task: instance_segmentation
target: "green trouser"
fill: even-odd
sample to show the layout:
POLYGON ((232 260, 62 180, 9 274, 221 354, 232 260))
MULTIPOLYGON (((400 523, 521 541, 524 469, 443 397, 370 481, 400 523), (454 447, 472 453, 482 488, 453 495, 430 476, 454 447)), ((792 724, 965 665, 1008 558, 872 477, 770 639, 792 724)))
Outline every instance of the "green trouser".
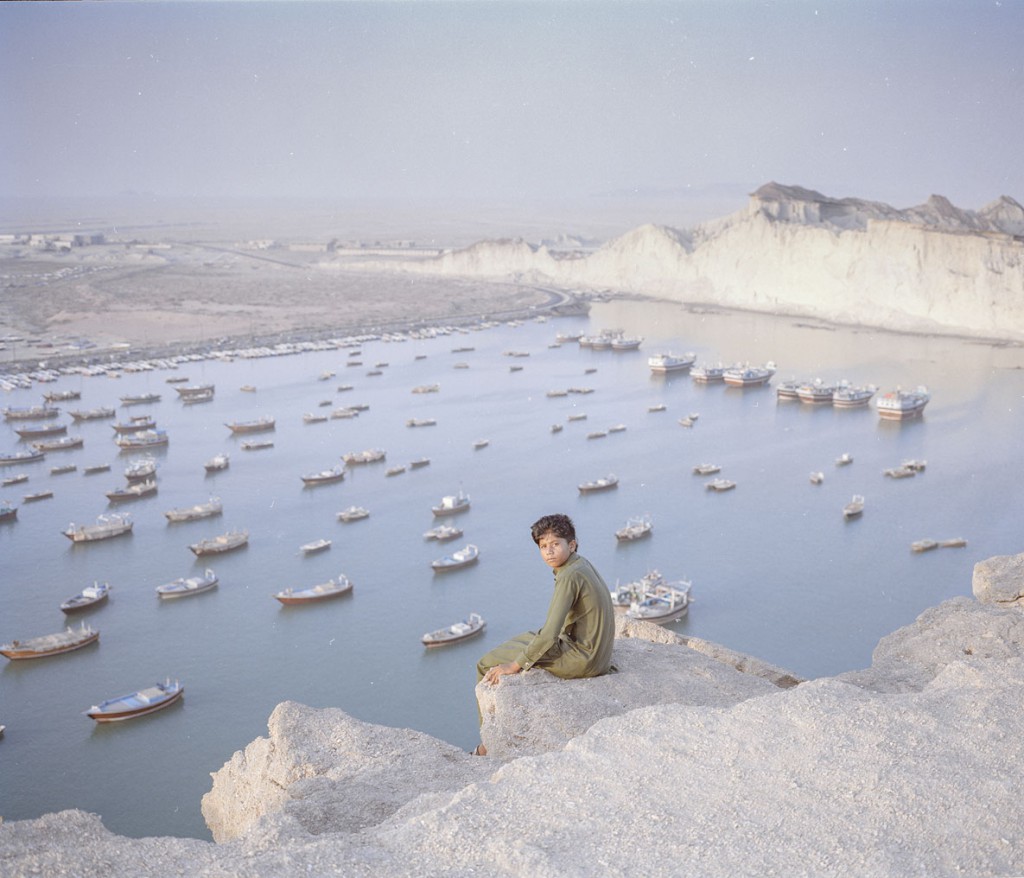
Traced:
MULTIPOLYGON (((484 655, 477 664, 477 684, 482 680, 487 670, 498 665, 515 661, 522 653, 524 649, 536 636, 537 632, 525 632, 501 644, 484 655)), ((545 660, 556 658, 560 653, 560 643, 556 643, 533 667, 544 667, 545 660)), ((482 715, 478 704, 478 717, 482 725, 482 715)))

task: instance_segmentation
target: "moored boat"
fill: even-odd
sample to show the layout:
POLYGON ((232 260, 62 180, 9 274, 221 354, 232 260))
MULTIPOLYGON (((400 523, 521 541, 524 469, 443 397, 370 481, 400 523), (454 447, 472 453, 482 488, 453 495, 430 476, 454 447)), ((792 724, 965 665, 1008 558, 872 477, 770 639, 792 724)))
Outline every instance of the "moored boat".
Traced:
POLYGON ((146 715, 163 709, 179 701, 184 693, 184 687, 176 679, 173 683, 169 679, 142 690, 102 701, 88 709, 85 714, 96 721, 101 723, 122 721, 146 715))
POLYGON ((13 465, 21 463, 27 463, 40 461, 44 459, 45 453, 38 450, 26 450, 0 455, 0 466, 7 465, 13 465))
POLYGON ((817 405, 830 404, 833 402, 833 395, 836 388, 835 384, 824 382, 821 378, 816 378, 812 382, 804 383, 797 388, 797 395, 800 401, 804 403, 817 405))
POLYGON ((888 420, 903 420, 920 416, 930 399, 930 395, 926 388, 922 386, 913 391, 904 391, 898 388, 882 395, 876 400, 876 408, 880 418, 888 420))
POLYGON ((931 539, 921 539, 911 543, 911 550, 916 553, 919 553, 935 549, 939 547, 938 541, 931 539))
POLYGON ((39 452, 49 452, 75 449, 80 448, 84 445, 84 439, 80 436, 64 436, 58 439, 45 440, 32 443, 32 447, 39 452))
POLYGON ((69 614, 89 609, 107 601, 112 587, 107 583, 94 582, 94 584, 86 587, 79 593, 61 603, 60 608, 64 613, 69 614))
POLYGON ((60 408, 47 405, 36 405, 32 406, 20 407, 16 406, 6 407, 0 410, 6 420, 23 420, 46 419, 57 417, 60 413, 60 408))
POLYGON ((690 369, 696 361, 696 353, 688 352, 680 356, 670 353, 659 354, 648 358, 648 366, 653 373, 660 374, 682 371, 690 369))
POLYGON ((836 408, 852 408, 866 406, 874 396, 877 389, 874 385, 854 386, 842 382, 833 390, 832 405, 836 408))
POLYGON ((156 474, 157 462, 155 458, 148 456, 144 456, 133 461, 124 469, 124 475, 129 482, 149 479, 156 474))
POLYGON ((151 495, 157 492, 157 483, 153 480, 133 483, 113 490, 106 493, 107 498, 113 502, 121 502, 135 500, 151 495))
POLYGON ((27 439, 40 438, 65 434, 67 430, 67 424, 46 424, 42 425, 26 427, 14 429, 20 438, 27 439))
POLYGON ((479 614, 474 612, 465 619, 443 628, 422 635, 421 642, 428 647, 435 647, 462 641, 482 632, 486 626, 486 622, 479 614))
POLYGON ((133 526, 132 517, 126 513, 110 513, 99 515, 94 525, 78 525, 71 523, 63 533, 68 538, 74 543, 98 541, 131 533, 133 526))
POLYGON ((690 375, 693 380, 699 383, 713 383, 724 380, 724 376, 726 369, 725 365, 719 364, 717 365, 696 365, 691 368, 690 375))
POLYGON ((142 432, 142 431, 155 429, 156 425, 155 419, 148 415, 133 417, 126 421, 116 422, 110 426, 117 434, 122 435, 142 432))
POLYGON ((257 419, 245 421, 232 421, 225 424, 233 433, 242 434, 274 430, 276 425, 275 419, 269 416, 265 416, 257 419))
POLYGON ((195 397, 213 397, 215 389, 215 385, 211 384, 204 384, 202 385, 191 385, 179 386, 174 388, 181 398, 195 397))
POLYGON ((66 653, 76 650, 98 641, 100 632, 83 622, 78 629, 67 628, 61 632, 39 636, 22 641, 15 640, 0 646, 0 654, 11 660, 21 660, 34 659, 66 653))
POLYGON ((761 386, 767 383, 775 373, 776 369, 775 364, 770 361, 763 366, 738 365, 725 369, 722 376, 727 385, 739 387, 750 387, 761 386))
POLYGON ((228 468, 230 461, 229 455, 225 453, 221 453, 216 455, 205 463, 204 467, 207 472, 216 472, 228 468))
POLYGON ((314 486, 324 484, 328 484, 341 481, 345 478, 346 470, 343 465, 338 465, 328 470, 324 470, 317 473, 307 474, 300 476, 305 486, 314 486))
POLYGON ((366 508, 357 506, 351 506, 337 513, 338 520, 347 523, 365 519, 371 514, 366 508))
POLYGON ((187 507, 174 508, 165 512, 165 517, 171 522, 181 522, 197 520, 221 514, 223 510, 222 502, 219 497, 212 497, 206 502, 187 507))
POLYGON ((863 513, 865 504, 865 496, 854 494, 850 502, 843 507, 843 515, 845 519, 849 519, 857 517, 863 513))
POLYGON ((479 557, 479 550, 477 546, 473 544, 468 544, 462 548, 431 562, 431 567, 436 571, 446 571, 463 568, 476 562, 479 557))
POLYGON ((159 402, 161 399, 161 395, 156 393, 146 393, 142 394, 120 396, 120 401, 123 406, 129 406, 159 402))
POLYGON ((469 495, 460 490, 458 494, 444 496, 438 504, 432 507, 432 511, 435 516, 440 516, 456 514, 466 511, 470 508, 471 502, 469 495))
POLYGON ((202 576, 182 577, 165 584, 157 586, 155 590, 158 596, 163 599, 172 599, 202 593, 210 590, 217 586, 219 580, 213 571, 207 568, 202 576))
POLYGON ((270 449, 274 447, 274 442, 267 440, 251 440, 242 442, 240 446, 242 450, 250 451, 270 449))
POLYGON ((720 472, 721 466, 713 463, 703 463, 695 466, 692 469, 693 474, 700 475, 710 475, 720 472))
POLYGON ((87 410, 70 410, 69 413, 73 420, 78 421, 94 420, 114 417, 116 413, 115 409, 111 407, 99 407, 87 410))
POLYGON ((343 455, 342 458, 345 463, 349 465, 357 465, 366 464, 383 461, 386 457, 386 451, 379 449, 370 449, 359 452, 350 452, 343 455))
POLYGON ((63 401, 69 401, 81 399, 81 392, 74 390, 64 390, 62 391, 48 391, 43 394, 44 401, 48 403, 63 401))
POLYGON ((169 444, 169 438, 165 430, 152 430, 149 429, 125 435, 118 435, 115 439, 115 443, 123 450, 133 450, 165 446, 169 444))
POLYGON ((613 474, 609 474, 608 476, 584 482, 578 485, 578 492, 585 493, 597 492, 616 488, 618 484, 618 477, 613 474))
POLYGON ((23 496, 23 502, 32 502, 45 499, 52 498, 54 493, 50 490, 42 490, 40 491, 24 495, 23 496))
POLYGON ((18 507, 11 502, 3 499, 0 503, 0 522, 16 520, 18 507))
POLYGON ((10 477, 4 478, 0 483, 4 487, 22 483, 28 481, 28 474, 22 473, 10 477))
POLYGON ((324 538, 323 538, 307 543, 300 546, 300 552, 306 555, 313 554, 330 548, 332 544, 331 540, 324 538))
POLYGON ((335 579, 303 589, 286 588, 272 596, 284 605, 293 605, 314 603, 338 597, 353 592, 354 585, 343 572, 335 579))
POLYGON ((431 539, 443 542, 463 536, 464 531, 460 528, 450 525, 440 525, 426 531, 423 535, 425 539, 431 539))
POLYGON ((63 465, 51 467, 49 474, 55 476, 77 471, 77 465, 73 464, 66 464, 68 465, 63 465))
POLYGON ((626 616, 631 619, 647 621, 657 624, 664 624, 677 620, 687 614, 690 598, 691 582, 683 580, 657 585, 640 601, 632 605, 626 612, 626 616))
POLYGON ((197 556, 202 556, 214 554, 219 554, 237 549, 247 545, 249 536, 248 530, 229 531, 229 532, 215 537, 203 539, 189 546, 190 550, 197 556))
POLYGON ((731 480, 723 478, 717 478, 705 483, 705 489, 717 492, 723 492, 731 490, 736 487, 736 483, 731 480))
POLYGON ((647 536, 652 533, 652 521, 650 515, 644 515, 640 516, 635 516, 628 519, 625 526, 616 531, 616 538, 620 541, 633 541, 647 536))

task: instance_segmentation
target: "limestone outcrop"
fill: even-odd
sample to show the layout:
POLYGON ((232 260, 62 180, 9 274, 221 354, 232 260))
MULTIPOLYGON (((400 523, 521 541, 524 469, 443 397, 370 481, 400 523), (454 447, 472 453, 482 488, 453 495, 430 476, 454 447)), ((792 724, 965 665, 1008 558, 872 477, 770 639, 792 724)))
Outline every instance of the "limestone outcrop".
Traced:
MULTIPOLYGON (((252 743, 218 772, 203 809, 225 844, 166 838, 124 839, 106 831, 98 817, 74 811, 0 825, 0 875, 294 876, 589 875, 704 876, 771 875, 860 876, 1007 876, 1024 874, 1024 845, 1019 836, 1019 805, 1024 792, 1024 611, 1017 603, 959 598, 941 604, 878 643, 869 669, 793 685, 786 672, 757 666, 757 675, 738 670, 743 661, 726 650, 715 657, 676 643, 641 639, 644 631, 623 626, 615 648, 618 672, 600 680, 564 682, 535 671, 492 687, 494 734, 507 736, 509 753, 529 750, 511 713, 537 711, 559 721, 526 756, 477 758, 416 732, 368 726, 340 712, 282 703, 271 717, 268 737, 252 743), (578 734, 566 716, 596 717, 578 734), (698 678, 679 681, 633 679, 637 676, 698 678), (573 734, 562 747, 554 739, 573 734)), ((1020 582, 1024 555, 979 563, 974 581, 1020 582)))

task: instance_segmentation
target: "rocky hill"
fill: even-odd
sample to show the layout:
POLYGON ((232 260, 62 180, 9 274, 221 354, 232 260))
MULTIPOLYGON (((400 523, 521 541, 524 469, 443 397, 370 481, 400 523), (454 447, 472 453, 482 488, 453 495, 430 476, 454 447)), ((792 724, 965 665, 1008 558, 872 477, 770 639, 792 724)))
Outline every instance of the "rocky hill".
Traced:
POLYGON ((879 642, 869 669, 803 683, 755 660, 651 626, 618 624, 615 654, 618 673, 591 680, 563 681, 537 670, 478 687, 490 757, 478 758, 422 733, 363 724, 338 710, 279 704, 269 719, 268 735, 249 744, 216 773, 202 810, 219 844, 174 838, 125 839, 107 832, 98 816, 73 810, 0 825, 0 874, 7 876, 301 876, 592 876, 883 876, 1011 876, 1024 874, 1024 846, 1018 832, 1024 781, 1024 555, 991 558, 974 568, 974 595, 950 600, 879 642))
POLYGON ((935 194, 924 205, 903 209, 855 198, 835 199, 801 187, 768 183, 753 193, 745 210, 685 231, 652 225, 639 227, 593 250, 530 244, 520 239, 490 240, 428 258, 359 263, 360 269, 548 284, 577 290, 626 292, 690 303, 711 304, 907 330, 1024 340, 1024 207, 1005 195, 978 211, 964 210, 935 194))

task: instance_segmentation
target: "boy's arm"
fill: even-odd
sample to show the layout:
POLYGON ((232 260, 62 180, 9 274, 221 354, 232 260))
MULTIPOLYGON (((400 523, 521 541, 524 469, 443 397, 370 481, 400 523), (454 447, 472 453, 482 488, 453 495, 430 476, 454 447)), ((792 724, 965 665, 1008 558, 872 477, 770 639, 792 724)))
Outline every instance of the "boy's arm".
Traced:
POLYGON ((555 588, 544 625, 513 663, 519 665, 522 670, 528 670, 555 645, 564 626, 566 618, 573 605, 575 598, 573 585, 568 579, 563 581, 556 580, 555 588))

